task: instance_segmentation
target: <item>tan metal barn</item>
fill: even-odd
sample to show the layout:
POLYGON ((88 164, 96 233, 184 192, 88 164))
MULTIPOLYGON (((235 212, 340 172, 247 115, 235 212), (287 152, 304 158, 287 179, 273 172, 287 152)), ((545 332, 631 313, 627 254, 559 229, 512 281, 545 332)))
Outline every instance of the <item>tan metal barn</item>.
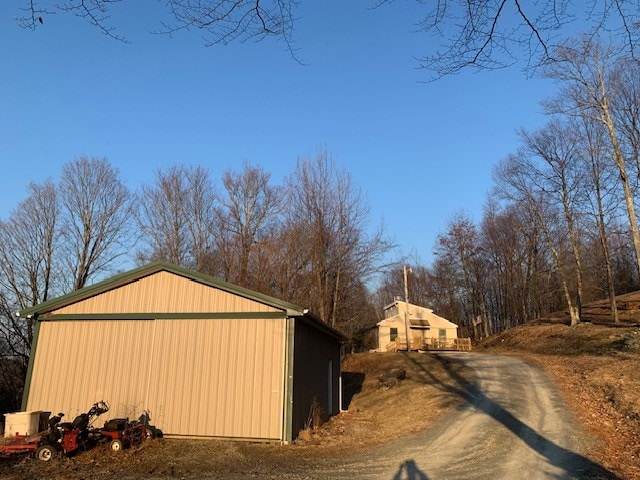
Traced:
POLYGON ((216 437, 288 442, 305 426, 314 399, 327 417, 340 411, 340 350, 342 335, 299 306, 229 284, 199 273, 162 262, 156 262, 113 277, 93 285, 22 311, 19 315, 37 320, 22 407, 24 411, 41 410, 64 413, 71 419, 99 400, 107 400, 112 408, 100 421, 116 417, 137 418, 145 409, 149 412, 151 422, 167 436, 216 437))

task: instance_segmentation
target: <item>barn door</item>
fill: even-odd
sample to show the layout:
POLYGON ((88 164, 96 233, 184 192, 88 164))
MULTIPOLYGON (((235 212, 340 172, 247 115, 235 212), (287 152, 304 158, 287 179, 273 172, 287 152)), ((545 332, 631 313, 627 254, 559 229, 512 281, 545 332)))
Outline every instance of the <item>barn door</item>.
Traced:
POLYGON ((152 354, 149 395, 149 408, 156 413, 159 427, 167 434, 191 436, 207 436, 279 440, 282 432, 284 369, 283 355, 284 343, 284 321, 280 319, 163 319, 157 321, 155 345, 152 354))

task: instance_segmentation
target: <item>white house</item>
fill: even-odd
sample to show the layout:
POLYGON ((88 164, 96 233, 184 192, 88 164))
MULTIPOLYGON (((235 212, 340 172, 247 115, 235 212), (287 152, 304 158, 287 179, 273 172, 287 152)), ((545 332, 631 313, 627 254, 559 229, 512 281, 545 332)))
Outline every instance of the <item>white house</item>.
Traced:
POLYGON ((406 325, 409 325, 409 337, 412 350, 416 350, 433 348, 438 349, 457 349, 457 342, 458 336, 457 332, 458 326, 448 320, 433 313, 431 309, 397 300, 383 308, 385 319, 377 323, 378 342, 377 351, 394 351, 400 349, 406 349, 406 325))

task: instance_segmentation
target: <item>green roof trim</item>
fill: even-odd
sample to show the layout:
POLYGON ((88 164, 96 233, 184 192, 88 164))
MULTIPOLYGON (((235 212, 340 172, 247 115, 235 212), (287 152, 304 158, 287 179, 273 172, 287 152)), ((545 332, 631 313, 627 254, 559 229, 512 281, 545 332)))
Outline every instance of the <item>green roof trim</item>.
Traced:
POLYGON ((22 412, 26 411, 31 384, 32 376, 37 348, 38 341, 39 337, 40 327, 40 322, 35 322, 28 365, 25 381, 22 398, 21 409, 22 412))
POLYGON ((102 314, 88 313, 90 314, 55 314, 39 317, 40 322, 61 320, 74 321, 97 320, 155 320, 168 319, 175 320, 186 319, 190 320, 209 319, 280 319, 287 318, 286 312, 206 312, 184 313, 128 313, 102 314))

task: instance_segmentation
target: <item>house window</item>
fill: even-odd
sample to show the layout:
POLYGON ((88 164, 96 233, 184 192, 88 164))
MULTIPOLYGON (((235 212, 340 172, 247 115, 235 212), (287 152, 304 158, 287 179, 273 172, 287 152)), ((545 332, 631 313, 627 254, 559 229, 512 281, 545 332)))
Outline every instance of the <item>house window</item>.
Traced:
POLYGON ((398 335, 398 329, 396 328, 390 328, 390 341, 395 341, 398 335))

